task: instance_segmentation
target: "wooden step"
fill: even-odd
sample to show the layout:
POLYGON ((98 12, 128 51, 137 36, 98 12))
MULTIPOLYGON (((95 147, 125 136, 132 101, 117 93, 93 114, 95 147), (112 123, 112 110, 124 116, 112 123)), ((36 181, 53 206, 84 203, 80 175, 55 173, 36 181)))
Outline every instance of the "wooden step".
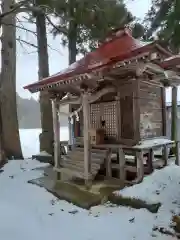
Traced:
MULTIPOLYGON (((76 151, 71 151, 70 153, 69 151, 67 155, 71 157, 76 157, 74 156, 80 157, 84 157, 84 152, 76 151)), ((104 159, 106 158, 106 155, 104 154, 96 153, 92 153, 90 154, 91 158, 95 158, 104 159)))
MULTIPOLYGON (((61 166, 69 165, 78 166, 84 169, 84 162, 79 161, 79 162, 68 160, 64 160, 61 164, 63 165, 61 166)), ((100 168, 100 165, 95 163, 91 163, 91 169, 95 169, 100 168)))
MULTIPOLYGON (((63 168, 68 168, 72 170, 79 171, 79 172, 84 173, 84 167, 83 167, 80 165, 73 165, 69 163, 63 163, 63 168)), ((99 170, 100 166, 98 166, 94 168, 91 168, 91 171, 90 171, 92 175, 96 175, 99 170)))
MULTIPOLYGON (((63 159, 69 161, 67 160, 71 160, 75 162, 78 161, 84 162, 84 155, 82 156, 73 155, 75 156, 64 155, 66 156, 63 156, 63 159)), ((101 158, 92 157, 91 159, 91 163, 102 164, 103 164, 104 160, 105 159, 101 158)))
MULTIPOLYGON (((85 178, 84 173, 84 149, 79 147, 75 147, 77 148, 73 148, 72 151, 68 151, 67 154, 68 155, 63 156, 63 160, 61 163, 61 168, 57 171, 63 172, 72 176, 73 176, 84 179, 85 178)), ((89 175, 91 178, 96 176, 101 167, 101 164, 103 164, 106 157, 107 157, 107 152, 109 151, 102 149, 104 150, 96 149, 91 149, 91 155, 90 153, 91 161, 91 172, 89 175)))
MULTIPOLYGON (((83 173, 78 171, 67 168, 54 168, 54 171, 64 173, 68 175, 82 179, 85 179, 84 171, 83 173)), ((93 175, 91 174, 89 174, 88 177, 88 179, 93 179, 93 175)))
MULTIPOLYGON (((91 152, 96 153, 102 153, 107 154, 108 150, 104 149, 101 149, 91 148, 91 152)), ((84 148, 78 147, 77 147, 72 150, 84 152, 84 148)))

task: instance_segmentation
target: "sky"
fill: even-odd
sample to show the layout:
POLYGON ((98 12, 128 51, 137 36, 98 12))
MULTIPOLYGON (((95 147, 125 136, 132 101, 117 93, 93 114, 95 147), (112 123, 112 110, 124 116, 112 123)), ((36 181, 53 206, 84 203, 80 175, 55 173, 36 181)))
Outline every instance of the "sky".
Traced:
MULTIPOLYGON (((20 96, 24 98, 28 98, 32 97, 37 99, 38 94, 32 94, 22 88, 24 86, 34 82, 38 80, 38 73, 37 50, 31 47, 30 48, 23 44, 18 43, 17 50, 17 91, 20 96)), ((50 74, 56 73, 68 66, 68 53, 67 49, 63 48, 60 43, 60 37, 53 38, 51 34, 48 34, 49 54, 49 60, 50 74)), ((127 6, 130 11, 139 19, 143 19, 145 15, 149 9, 151 4, 151 0, 126 0, 127 6)), ((27 33, 23 30, 17 29, 17 39, 20 35, 21 38, 30 42, 31 41, 35 42, 35 36, 29 33, 27 33)), ((170 101, 170 93, 171 92, 167 91, 167 101, 170 101)), ((28 28, 32 29, 32 26, 28 26, 28 28)), ((25 24, 26 28, 27 26, 26 22, 25 24)))

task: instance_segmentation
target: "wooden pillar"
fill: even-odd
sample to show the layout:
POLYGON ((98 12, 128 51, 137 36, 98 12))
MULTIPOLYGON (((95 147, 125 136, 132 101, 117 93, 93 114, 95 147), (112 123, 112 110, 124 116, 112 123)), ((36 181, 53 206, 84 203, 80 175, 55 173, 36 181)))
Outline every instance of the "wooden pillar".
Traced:
POLYGON ((88 94, 86 93, 85 92, 82 96, 83 113, 84 125, 84 159, 84 167, 85 183, 88 188, 89 186, 89 176, 91 172, 91 168, 90 149, 90 144, 89 127, 89 122, 90 104, 88 102, 88 94))
POLYGON ((117 113, 116 115, 117 119, 117 132, 118 140, 122 139, 121 138, 121 116, 120 101, 120 89, 118 89, 118 92, 116 98, 115 96, 116 101, 117 113))
POLYGON ((150 149, 147 155, 147 160, 148 174, 152 173, 153 172, 153 168, 154 154, 154 150, 152 149, 150 149))
POLYGON ((175 164, 179 166, 180 166, 180 145, 179 138, 177 142, 176 140, 176 157, 175 164))
POLYGON ((71 150, 72 144, 72 128, 71 119, 72 118, 68 117, 68 125, 69 139, 68 144, 71 150))
POLYGON ((125 158, 125 154, 122 148, 120 148, 118 149, 119 161, 119 167, 120 173, 119 171, 120 179, 123 183, 124 183, 126 179, 126 171, 125 166, 126 162, 125 158))
POLYGON ((172 107, 171 111, 172 109, 171 116, 171 139, 175 141, 176 141, 177 137, 177 88, 178 87, 174 86, 172 88, 172 107))
POLYGON ((111 161, 111 157, 112 153, 110 148, 107 154, 106 163, 106 177, 108 180, 112 178, 112 170, 111 161))
POLYGON ((163 130, 163 136, 167 136, 167 119, 166 114, 167 116, 166 111, 166 91, 165 87, 162 87, 161 90, 162 107, 162 116, 163 130))
POLYGON ((163 154, 164 166, 167 166, 168 162, 169 152, 168 146, 166 144, 163 148, 163 154))
MULTIPOLYGON (((54 167, 56 168, 60 168, 61 151, 60 146, 60 126, 58 113, 59 109, 59 104, 56 99, 53 99, 52 102, 53 121, 54 138, 54 167)), ((58 172, 57 178, 58 178, 59 180, 60 176, 58 172)))
POLYGON ((143 182, 142 181, 144 177, 144 165, 143 161, 144 157, 143 158, 143 153, 142 151, 140 152, 136 152, 137 168, 137 177, 135 181, 137 183, 143 182))
POLYGON ((80 118, 79 121, 76 121, 75 119, 75 127, 74 128, 75 138, 78 137, 80 137, 80 118))
MULTIPOLYGON (((178 87, 174 86, 172 88, 172 99, 171 116, 171 140, 176 141, 177 141, 177 129, 178 131, 177 126, 178 128, 177 123, 177 88, 178 87)), ((172 148, 171 149, 171 154, 175 155, 177 158, 177 154, 178 154, 176 150, 178 149, 174 147, 172 148)))

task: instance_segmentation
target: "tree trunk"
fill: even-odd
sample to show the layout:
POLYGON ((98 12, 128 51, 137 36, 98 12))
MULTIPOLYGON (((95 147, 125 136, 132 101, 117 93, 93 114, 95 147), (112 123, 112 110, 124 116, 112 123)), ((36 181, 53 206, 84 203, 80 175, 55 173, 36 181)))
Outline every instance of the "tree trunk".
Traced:
MULTIPOLYGON (((73 0, 69 5, 69 16, 73 19, 69 21, 68 36, 68 45, 69 61, 69 65, 70 65, 75 62, 76 62, 77 48, 77 25, 74 19, 74 11, 73 0)), ((70 119, 68 119, 69 137, 69 142, 70 146, 73 145, 74 131, 74 126, 73 126, 72 125, 70 119)), ((69 107, 70 110, 72 108, 70 104, 69 107)), ((74 125, 74 122, 73 124, 74 125)))
POLYGON ((73 1, 72 0, 69 4, 69 15, 72 19, 72 21, 71 19, 69 23, 68 34, 68 43, 69 59, 69 65, 75 62, 76 61, 77 49, 77 23, 75 22, 74 15, 74 10, 75 8, 73 3, 75 2, 73 1))
MULTIPOLYGON (((48 92, 41 92, 40 95, 40 102, 41 118, 41 122, 42 132, 40 135, 40 151, 45 151, 51 154, 53 153, 53 137, 54 139, 53 130, 53 129, 52 106, 48 92)), ((48 58, 47 39, 46 26, 45 15, 43 14, 37 14, 36 17, 37 38, 38 51, 39 79, 40 81, 41 79, 49 76, 49 67, 48 58)))
MULTIPOLYGON (((10 15, 6 16, 3 20, 2 38, 1 61, 2 68, 1 73, 1 92, 0 96, 1 100, 0 104, 2 120, 2 124, 3 146, 6 158, 23 159, 22 153, 19 134, 19 130, 17 113, 16 96, 16 30, 15 26, 16 22, 14 13, 10 15)), ((2 11, 5 12, 9 11, 14 2, 13 0, 3 0, 2 5, 2 11)))

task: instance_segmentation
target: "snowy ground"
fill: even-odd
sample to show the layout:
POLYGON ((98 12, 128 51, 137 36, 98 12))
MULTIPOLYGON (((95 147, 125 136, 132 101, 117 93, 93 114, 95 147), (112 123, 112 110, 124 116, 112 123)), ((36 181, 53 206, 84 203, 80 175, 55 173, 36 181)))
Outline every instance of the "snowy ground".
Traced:
POLYGON ((169 236, 160 234, 159 232, 153 232, 153 227, 163 227, 171 230, 170 226, 172 215, 180 213, 180 168, 172 165, 162 170, 156 171, 153 175, 146 178, 143 183, 123 190, 121 193, 126 196, 134 196, 151 201, 160 201, 162 205, 157 214, 153 214, 144 209, 138 210, 122 207, 96 206, 89 211, 81 209, 66 202, 58 200, 44 189, 26 182, 29 180, 40 177, 43 173, 35 168, 45 165, 33 160, 18 161, 12 160, 4 166, 4 171, 0 175, 0 187, 1 191, 0 198, 0 235, 2 240, 48 240, 54 238, 65 240, 93 240, 100 239, 107 240, 111 239, 116 240, 134 240, 132 239, 145 240, 154 239, 167 240, 176 239, 169 236))

